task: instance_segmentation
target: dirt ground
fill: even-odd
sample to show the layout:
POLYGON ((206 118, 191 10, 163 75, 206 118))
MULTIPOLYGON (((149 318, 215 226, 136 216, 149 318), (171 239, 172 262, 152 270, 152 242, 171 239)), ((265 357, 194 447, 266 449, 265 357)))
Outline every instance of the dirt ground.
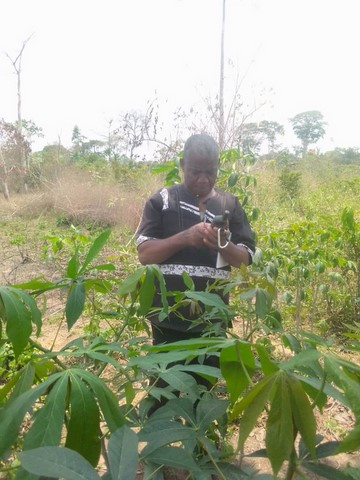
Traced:
MULTIPOLYGON (((39 252, 32 254, 23 247, 11 245, 5 235, 0 240, 1 255, 0 260, 0 286, 29 280, 44 273, 47 279, 51 279, 53 272, 51 265, 38 260, 39 252)), ((51 347, 55 344, 56 347, 60 347, 82 334, 82 330, 85 324, 79 321, 69 333, 64 321, 60 326, 58 321, 54 320, 63 307, 62 299, 56 296, 46 307, 46 316, 43 320, 44 324, 40 341, 44 346, 51 347)), ((351 412, 334 400, 330 399, 322 414, 318 414, 318 433, 324 437, 324 441, 340 440, 354 425, 354 418, 351 412)), ((354 454, 342 454, 326 460, 326 463, 336 468, 343 468, 350 466, 360 469, 360 453, 354 454)), ((259 421, 258 425, 252 432, 246 444, 245 454, 263 448, 265 431, 263 421, 259 421)), ((260 473, 272 473, 268 460, 264 458, 246 458, 243 463, 252 467, 260 473)), ((189 474, 185 471, 174 471, 168 468, 165 476, 166 480, 186 480, 189 474)), ((137 480, 143 480, 143 474, 140 464, 137 480)), ((232 440, 236 444, 237 434, 236 427, 234 428, 232 440)), ((323 478, 314 475, 310 475, 305 478, 314 479, 323 478)), ((278 478, 284 478, 284 472, 281 472, 278 478)))

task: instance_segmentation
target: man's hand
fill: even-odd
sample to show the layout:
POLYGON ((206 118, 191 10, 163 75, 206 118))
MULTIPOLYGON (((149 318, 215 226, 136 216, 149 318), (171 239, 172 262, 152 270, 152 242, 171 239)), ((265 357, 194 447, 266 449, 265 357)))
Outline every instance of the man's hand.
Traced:
MULTIPOLYGON (((203 238, 203 244, 207 247, 213 250, 219 250, 218 243, 218 232, 219 228, 212 225, 206 223, 205 225, 204 223, 203 238)), ((221 244, 223 245, 226 241, 225 234, 222 228, 221 233, 221 244)))
POLYGON ((212 230, 209 224, 202 222, 194 225, 188 229, 183 232, 184 246, 189 246, 197 248, 202 248, 207 247, 211 248, 205 240, 209 237, 209 228, 212 230))

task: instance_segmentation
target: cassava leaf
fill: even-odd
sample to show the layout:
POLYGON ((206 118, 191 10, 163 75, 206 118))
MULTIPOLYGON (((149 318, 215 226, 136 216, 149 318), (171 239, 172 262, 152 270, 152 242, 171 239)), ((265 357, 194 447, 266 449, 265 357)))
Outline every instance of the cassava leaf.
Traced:
POLYGON ((99 410, 93 394, 90 390, 87 384, 76 375, 71 375, 70 412, 67 428, 67 434, 65 446, 80 453, 91 465, 96 466, 100 456, 101 444, 99 436, 100 422, 99 410))
POLYGON ((156 450, 150 455, 146 458, 148 462, 154 463, 158 465, 166 465, 171 467, 180 469, 185 467, 190 471, 198 474, 201 473, 199 467, 189 452, 184 449, 180 447, 169 446, 165 446, 160 448, 156 450))
POLYGON ((274 394, 271 402, 271 406, 266 425, 266 437, 265 439, 268 456, 272 466, 273 472, 277 475, 284 461, 289 459, 294 446, 294 430, 290 395, 287 374, 283 372, 279 372, 273 386, 274 390, 274 394))
POLYGON ((111 233, 111 229, 107 230, 106 230, 99 235, 93 242, 83 263, 79 270, 79 275, 82 275, 84 273, 88 266, 101 250, 107 241, 111 233))
POLYGON ((225 309, 228 307, 227 306, 218 294, 216 294, 208 292, 202 292, 187 290, 185 293, 186 297, 201 302, 205 305, 216 307, 220 309, 225 309))
POLYGON ((31 407, 38 397, 44 393, 50 386, 60 378, 61 374, 59 373, 50 376, 46 381, 30 390, 27 391, 6 404, 0 411, 0 429, 1 433, 0 438, 0 457, 4 454, 17 439, 18 433, 25 414, 31 407))
POLYGON ((41 313, 36 304, 35 300, 25 292, 16 288, 8 286, 0 287, 0 316, 6 323, 6 330, 8 338, 12 345, 16 358, 22 353, 28 343, 32 330, 32 322, 36 325, 39 333, 41 326, 41 313))
POLYGON ((353 430, 351 430, 341 442, 340 445, 336 451, 336 453, 356 451, 360 449, 360 424, 359 424, 355 426, 353 430))
POLYGON ((56 478, 63 478, 67 480, 99 480, 101 478, 90 464, 78 453, 67 448, 55 447, 42 447, 22 452, 19 455, 22 467, 31 473, 45 477, 56 478))
POLYGON ((138 439, 136 434, 128 427, 125 425, 114 432, 110 437, 108 453, 111 475, 112 480, 135 480, 138 464, 138 439))
POLYGON ((301 435, 303 441, 313 458, 316 456, 315 450, 316 444, 316 422, 313 410, 303 387, 300 381, 290 375, 288 378, 288 383, 290 391, 292 410, 294 420, 296 427, 301 435))
POLYGON ((120 286, 117 292, 119 294, 118 295, 122 296, 133 292, 137 289, 140 278, 141 278, 146 270, 146 267, 141 267, 131 274, 127 276, 120 286))
POLYGON ((199 402, 196 409, 196 418, 198 426, 197 430, 200 435, 202 434, 205 435, 210 425, 213 421, 217 420, 226 413, 229 402, 228 400, 222 400, 215 397, 209 396, 204 395, 199 402))
POLYGON ((77 368, 72 370, 72 375, 76 375, 89 385, 97 399, 100 408, 103 414, 110 432, 113 432, 123 425, 125 424, 125 418, 119 405, 118 399, 114 393, 110 390, 102 380, 90 372, 77 368))
POLYGON ((34 421, 29 430, 25 436, 23 449, 26 450, 43 446, 55 446, 59 444, 61 438, 61 434, 64 423, 65 415, 66 397, 68 389, 68 374, 65 370, 54 384, 47 397, 44 406, 40 409, 38 411, 34 421))
POLYGON ((240 419, 238 445, 240 449, 243 449, 246 440, 253 429, 259 416, 263 410, 266 403, 268 401, 271 388, 276 379, 276 374, 271 376, 266 377, 256 384, 243 399, 234 406, 230 414, 230 420, 233 420, 241 415, 240 419))
POLYGON ((68 263, 66 273, 66 277, 69 279, 75 279, 78 275, 78 250, 77 248, 75 254, 71 257, 68 263))
POLYGON ((84 283, 81 281, 76 281, 71 284, 69 293, 66 304, 65 311, 68 329, 70 330, 82 313, 84 308, 86 296, 84 283))
POLYGON ((155 292, 154 277, 151 269, 147 269, 144 280, 140 287, 139 298, 140 306, 139 311, 140 315, 146 315, 151 307, 153 301, 153 297, 155 292))

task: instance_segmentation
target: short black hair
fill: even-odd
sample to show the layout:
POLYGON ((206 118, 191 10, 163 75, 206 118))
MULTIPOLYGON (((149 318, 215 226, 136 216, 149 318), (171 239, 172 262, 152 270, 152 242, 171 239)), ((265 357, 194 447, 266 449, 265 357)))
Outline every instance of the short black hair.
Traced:
POLYGON ((195 151, 199 154, 210 159, 219 159, 220 151, 219 145, 214 139, 214 138, 207 134, 194 134, 188 138, 184 145, 183 154, 183 161, 185 162, 188 155, 195 151))

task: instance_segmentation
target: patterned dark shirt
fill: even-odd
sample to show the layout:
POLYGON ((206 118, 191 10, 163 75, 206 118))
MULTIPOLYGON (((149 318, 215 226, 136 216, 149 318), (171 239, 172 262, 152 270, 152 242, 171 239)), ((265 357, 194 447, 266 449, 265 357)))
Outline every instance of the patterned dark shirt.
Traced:
MULTIPOLYGON (((200 221, 211 222, 214 216, 223 214, 225 210, 229 210, 229 227, 231 234, 231 241, 235 244, 244 246, 249 251, 250 261, 255 249, 254 236, 244 211, 236 197, 228 193, 215 189, 215 195, 208 199, 205 212, 200 212, 198 205, 198 199, 185 189, 183 184, 161 189, 148 199, 145 205, 141 222, 136 233, 136 242, 137 246, 150 239, 162 239, 167 238, 189 228, 200 221)), ((194 282, 196 291, 204 291, 208 285, 219 279, 227 279, 230 274, 230 265, 216 269, 218 252, 205 248, 185 247, 159 265, 165 279, 167 290, 182 291, 187 289, 181 276, 184 271, 189 274, 194 282)), ((180 320, 178 316, 172 315, 161 322, 162 327, 184 331, 188 329, 194 316, 185 310, 181 312, 188 320, 180 320)), ((205 326, 196 324, 192 331, 201 331, 205 326)), ((154 306, 160 306, 160 296, 155 296, 154 306)), ((154 316, 149 318, 154 323, 158 323, 158 318, 154 316)), ((228 296, 222 295, 224 301, 228 303, 228 296)))

